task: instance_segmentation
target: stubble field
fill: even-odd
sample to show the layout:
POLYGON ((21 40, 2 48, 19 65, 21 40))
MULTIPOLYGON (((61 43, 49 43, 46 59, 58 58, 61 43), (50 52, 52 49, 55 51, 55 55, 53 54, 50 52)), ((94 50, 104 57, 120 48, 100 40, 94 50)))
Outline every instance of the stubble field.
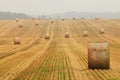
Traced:
POLYGON ((16 20, 0 20, 0 80, 120 80, 120 28, 120 20, 118 19, 94 20, 84 19, 86 20, 78 19, 67 19, 63 20, 59 19, 55 19, 52 24, 50 19, 46 20, 42 19, 44 20, 39 20, 39 24, 38 26, 34 25, 37 20, 19 20, 19 22, 14 21, 16 20), (91 70, 93 69, 88 69, 88 51, 87 47, 89 43, 93 43, 91 42, 106 42, 110 43, 109 49, 110 55, 110 70, 103 70, 99 69, 91 70), (13 41, 14 37, 19 37, 20 39, 21 44, 19 45, 15 45, 13 41), (99 31, 100 27, 105 29, 105 34, 100 35, 99 31), (46 33, 50 35, 50 39, 49 40, 45 40, 44 36, 46 33), (83 31, 88 31, 88 37, 83 37, 83 31), (70 38, 65 38, 65 32, 69 32, 70 38), (23 24, 22 28, 19 27, 19 23, 23 24))

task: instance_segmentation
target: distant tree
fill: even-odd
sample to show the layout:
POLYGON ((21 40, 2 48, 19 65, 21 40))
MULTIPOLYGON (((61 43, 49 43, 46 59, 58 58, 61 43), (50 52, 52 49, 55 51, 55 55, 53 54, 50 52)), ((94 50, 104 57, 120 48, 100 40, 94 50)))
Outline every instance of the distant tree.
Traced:
POLYGON ((15 19, 17 18, 22 19, 26 19, 31 18, 31 17, 23 13, 18 13, 6 12, 0 12, 0 19, 4 20, 5 19, 15 19))

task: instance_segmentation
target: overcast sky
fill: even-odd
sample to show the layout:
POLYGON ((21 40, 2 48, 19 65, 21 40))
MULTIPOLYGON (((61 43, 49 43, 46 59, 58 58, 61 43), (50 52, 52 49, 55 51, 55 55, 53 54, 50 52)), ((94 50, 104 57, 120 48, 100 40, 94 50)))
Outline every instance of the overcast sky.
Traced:
POLYGON ((0 11, 5 11, 20 12, 26 13, 32 15, 45 14, 60 13, 75 11, 78 12, 120 12, 120 0, 0 0, 0 11))

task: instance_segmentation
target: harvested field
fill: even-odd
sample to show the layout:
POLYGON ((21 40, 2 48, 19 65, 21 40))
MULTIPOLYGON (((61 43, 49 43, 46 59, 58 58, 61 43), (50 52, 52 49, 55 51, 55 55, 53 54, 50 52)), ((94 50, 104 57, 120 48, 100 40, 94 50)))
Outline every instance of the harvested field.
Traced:
POLYGON ((64 19, 64 21, 60 19, 52 20, 45 20, 40 19, 37 26, 35 24, 36 21, 33 18, 29 20, 20 20, 20 21, 24 27, 19 29, 18 24, 15 20, 0 20, 0 73, 0 80, 120 80, 120 30, 120 20, 111 19, 107 20, 102 19, 94 20, 95 19, 89 20, 83 18, 81 19, 64 19), (99 43, 97 42, 102 42, 109 43, 110 66, 110 69, 106 70, 107 69, 95 69, 93 70, 88 68, 88 44, 91 43, 99 43), (13 40, 16 36, 21 38, 20 39, 20 43, 19 45, 15 45, 13 44, 13 40), (88 37, 84 38, 83 35, 83 31, 88 31, 88 37), (99 31, 98 30, 100 29, 105 29, 105 34, 101 35, 99 31), (69 32, 70 36, 68 40, 65 37, 65 32, 69 32), (50 35, 50 39, 49 40, 45 40, 45 35, 46 33, 50 35))

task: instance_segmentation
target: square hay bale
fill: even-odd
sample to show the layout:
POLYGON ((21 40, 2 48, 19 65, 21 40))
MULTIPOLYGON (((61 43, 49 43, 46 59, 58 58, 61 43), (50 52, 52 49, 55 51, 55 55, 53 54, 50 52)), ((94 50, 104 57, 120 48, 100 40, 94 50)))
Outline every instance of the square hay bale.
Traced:
POLYGON ((45 39, 50 39, 50 35, 49 34, 45 34, 45 39))
POLYGON ((83 37, 87 37, 88 35, 88 31, 84 31, 83 33, 83 37))
POLYGON ((102 28, 98 31, 100 31, 100 34, 105 34, 105 30, 102 28))
POLYGON ((14 39, 14 43, 15 45, 19 45, 20 43, 20 38, 19 37, 15 37, 14 39))
POLYGON ((91 69, 109 69, 110 67, 110 63, 109 50, 109 44, 107 43, 90 43, 88 46, 88 68, 91 69))
POLYGON ((65 33, 65 38, 69 38, 70 37, 68 32, 65 33))

